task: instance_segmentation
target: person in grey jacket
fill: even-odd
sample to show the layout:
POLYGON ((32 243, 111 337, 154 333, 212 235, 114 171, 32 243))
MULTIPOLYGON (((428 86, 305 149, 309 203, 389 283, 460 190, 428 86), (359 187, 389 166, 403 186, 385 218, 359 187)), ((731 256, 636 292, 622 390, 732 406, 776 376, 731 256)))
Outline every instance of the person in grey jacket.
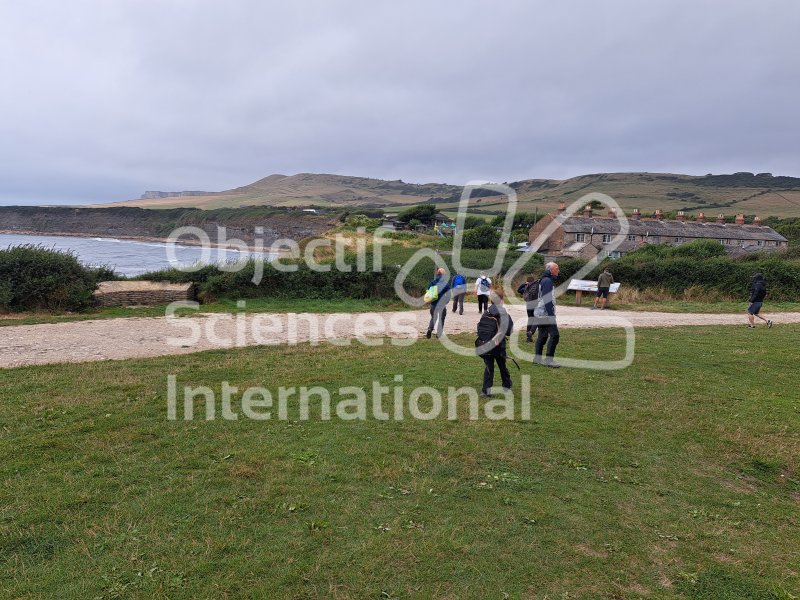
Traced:
POLYGON ((601 310, 605 308, 607 303, 611 286, 614 282, 613 276, 607 266, 598 278, 597 285, 598 289, 594 301, 593 310, 598 308, 598 301, 600 301, 600 308, 601 310))

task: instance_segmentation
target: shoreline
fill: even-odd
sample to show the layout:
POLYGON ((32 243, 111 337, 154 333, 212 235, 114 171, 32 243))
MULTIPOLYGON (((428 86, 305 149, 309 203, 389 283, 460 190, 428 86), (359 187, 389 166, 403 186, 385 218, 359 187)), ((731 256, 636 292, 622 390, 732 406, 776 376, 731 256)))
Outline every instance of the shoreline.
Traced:
MULTIPOLYGON (((14 230, 0 229, 0 235, 16 235, 39 236, 67 237, 82 238, 97 238, 111 240, 119 240, 167 244, 169 239, 149 236, 103 235, 89 233, 67 232, 46 232, 27 230, 14 230)), ((283 249, 279 252, 273 252, 266 248, 259 250, 248 244, 248 251, 255 253, 262 252, 269 255, 285 255, 289 250, 283 249)), ((177 245, 191 247, 203 247, 203 244, 198 240, 183 240, 173 242, 177 245)), ((209 247, 220 249, 239 249, 235 246, 211 241, 209 247)))

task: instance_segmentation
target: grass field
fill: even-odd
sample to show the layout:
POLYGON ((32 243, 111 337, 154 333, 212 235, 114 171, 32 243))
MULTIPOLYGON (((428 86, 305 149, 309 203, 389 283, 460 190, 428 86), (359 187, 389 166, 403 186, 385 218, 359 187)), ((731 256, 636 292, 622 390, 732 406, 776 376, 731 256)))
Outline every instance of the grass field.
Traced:
MULTIPOLYGON (((320 385, 334 391, 344 386, 394 385, 394 374, 404 375, 403 387, 480 385, 481 361, 454 355, 425 339, 411 347, 309 346, 254 348, 143 360, 31 367, 0 371, 0 598, 725 598, 792 598, 800 594, 800 415, 797 338, 800 325, 750 331, 738 326, 638 330, 635 364, 623 371, 551 370, 527 364, 512 372, 518 393, 522 373, 534 377, 531 421, 458 420, 334 421, 307 421, 167 421, 166 375, 175 374, 179 385, 206 385, 218 391, 223 380, 239 387, 320 385)), ((572 357, 620 358, 624 342, 617 331, 564 331, 559 354, 572 357)))

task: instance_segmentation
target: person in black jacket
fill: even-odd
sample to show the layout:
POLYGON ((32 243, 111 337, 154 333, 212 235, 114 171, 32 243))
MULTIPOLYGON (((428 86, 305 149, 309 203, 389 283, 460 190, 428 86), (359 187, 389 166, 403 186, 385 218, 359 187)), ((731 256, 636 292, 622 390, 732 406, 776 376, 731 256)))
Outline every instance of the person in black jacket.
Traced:
POLYGON ((512 385, 511 376, 506 364, 506 338, 511 335, 513 328, 513 321, 503 306, 504 295, 502 290, 496 290, 491 293, 492 304, 483 315, 478 325, 478 337, 476 341, 477 351, 483 360, 485 365, 481 395, 488 396, 494 381, 494 367, 496 363, 500 372, 503 389, 510 389, 512 385))
POLYGON ((524 299, 526 299, 526 312, 528 318, 526 328, 526 341, 530 343, 532 340, 533 333, 536 331, 536 327, 534 314, 534 310, 536 306, 536 301, 527 301, 528 293, 529 289, 532 290, 539 286, 539 281, 533 276, 528 276, 525 282, 521 284, 517 290, 517 293, 524 299))
POLYGON ((545 265, 546 269, 540 280, 538 304, 534 312, 537 319, 538 335, 535 344, 535 352, 534 363, 553 368, 558 368, 561 366, 553 360, 560 336, 556 321, 556 306, 554 292, 554 282, 560 271, 558 264, 550 262, 545 265), (546 359, 542 359, 542 353, 547 343, 546 359))
POLYGON ((749 323, 748 328, 755 328, 754 316, 766 322, 768 328, 771 328, 773 322, 760 315, 760 313, 766 294, 766 287, 762 273, 755 273, 753 279, 750 290, 750 304, 747 310, 748 319, 749 323))

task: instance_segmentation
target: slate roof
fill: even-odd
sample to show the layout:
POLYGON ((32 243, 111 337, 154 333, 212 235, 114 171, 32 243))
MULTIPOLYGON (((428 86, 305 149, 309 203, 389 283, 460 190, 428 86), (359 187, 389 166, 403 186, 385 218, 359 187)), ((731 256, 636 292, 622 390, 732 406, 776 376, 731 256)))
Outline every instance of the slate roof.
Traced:
MULTIPOLYGON (((735 224, 700 223, 695 221, 685 221, 646 219, 637 220, 629 219, 629 234, 640 236, 650 236, 719 239, 756 240, 768 240, 782 242, 787 242, 786 238, 767 226, 747 224, 743 225, 735 224)), ((587 233, 601 234, 605 233, 616 234, 619 230, 619 221, 615 218, 585 217, 574 216, 566 219, 562 225, 565 233, 587 233)))

